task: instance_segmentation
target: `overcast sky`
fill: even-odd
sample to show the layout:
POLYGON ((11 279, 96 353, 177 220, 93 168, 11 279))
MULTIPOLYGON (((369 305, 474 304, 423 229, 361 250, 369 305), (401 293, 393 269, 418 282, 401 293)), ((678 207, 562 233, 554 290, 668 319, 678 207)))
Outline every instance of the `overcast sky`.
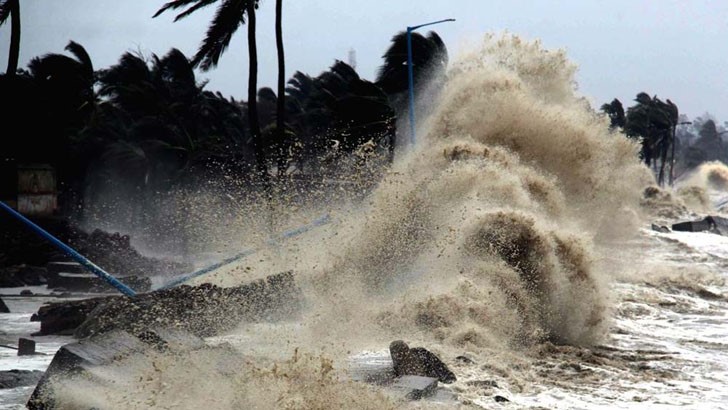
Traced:
MULTIPOLYGON (((533 1, 437 0, 372 0, 361 2, 334 0, 284 0, 284 37, 286 49, 287 78, 296 70, 317 76, 337 59, 347 60, 350 48, 356 51, 357 69, 364 78, 373 79, 392 35, 406 27, 444 18, 454 18, 458 21, 432 27, 441 35, 452 54, 479 40, 484 33, 508 31, 529 39, 539 38, 548 49, 563 48, 579 68, 577 79, 580 93, 591 99, 596 107, 617 97, 628 107, 638 92, 645 91, 664 99, 671 98, 690 118, 709 111, 722 122, 728 119, 728 1, 724 0, 610 0, 533 1)), ((22 29, 20 66, 24 67, 30 59, 48 52, 61 52, 70 39, 82 44, 88 51, 97 69, 114 64, 125 51, 163 55, 174 46, 191 57, 197 49, 216 8, 212 6, 185 20, 173 24, 173 14, 150 18, 165 1, 73 0, 21 0, 22 29)), ((207 88, 241 99, 247 95, 247 56, 245 27, 236 34, 217 69, 201 74, 197 78, 210 80, 207 88)), ((262 0, 258 18, 259 86, 274 86, 277 73, 274 30, 274 0, 262 0)), ((10 21, 0 29, 0 70, 6 70, 10 21)))

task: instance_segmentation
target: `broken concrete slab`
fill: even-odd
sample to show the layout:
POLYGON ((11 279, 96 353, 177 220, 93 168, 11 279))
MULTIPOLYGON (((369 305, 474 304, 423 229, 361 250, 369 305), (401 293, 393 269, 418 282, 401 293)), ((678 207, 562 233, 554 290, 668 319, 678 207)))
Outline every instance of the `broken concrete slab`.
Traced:
MULTIPOLYGON (((46 264, 47 276, 47 287, 53 289, 63 289, 67 291, 78 292, 101 293, 115 293, 116 289, 103 279, 90 272, 82 265, 76 262, 70 261, 53 261, 46 264)), ((148 292, 151 288, 151 279, 145 276, 127 275, 117 276, 117 279, 137 292, 148 292)))
MULTIPOLYGON (((74 292, 103 293, 109 293, 116 292, 116 289, 105 280, 92 273, 59 272, 48 277, 47 287, 53 289, 61 289, 74 292)), ((125 276, 116 278, 136 292, 148 292, 151 288, 151 279, 148 277, 125 276)))
POLYGON ((139 339, 123 331, 118 331, 94 338, 62 346, 55 355, 45 373, 36 386, 27 404, 27 408, 32 410, 49 409, 54 408, 54 400, 51 386, 53 378, 81 372, 90 367, 109 363, 116 358, 136 352, 142 351, 148 346, 139 339))
POLYGON ((51 385, 54 378, 88 372, 95 367, 107 365, 121 358, 140 353, 154 349, 160 351, 172 350, 177 351, 190 351, 204 347, 204 341, 200 338, 178 329, 158 328, 149 328, 137 335, 132 334, 122 330, 115 330, 98 336, 62 346, 54 357, 43 376, 39 381, 27 404, 27 409, 54 409, 54 400, 51 385))
POLYGON ((436 378, 411 375, 405 375, 395 379, 389 387, 404 393, 404 397, 411 400, 417 400, 434 395, 438 385, 438 381, 436 378))
POLYGON ((728 236, 728 219, 718 216, 708 216, 701 220, 683 222, 672 225, 672 231, 693 232, 709 232, 721 235, 728 236))
POLYGON ((710 230, 710 222, 705 219, 697 221, 690 221, 678 223, 672 225, 672 230, 682 232, 701 232, 710 230))

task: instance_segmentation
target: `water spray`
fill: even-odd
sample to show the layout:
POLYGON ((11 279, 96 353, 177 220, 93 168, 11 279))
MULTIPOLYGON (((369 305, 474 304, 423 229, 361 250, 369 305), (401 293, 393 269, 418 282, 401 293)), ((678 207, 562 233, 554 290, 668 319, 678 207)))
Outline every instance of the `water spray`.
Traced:
MULTIPOLYGON (((171 288, 184 283, 194 278, 201 276, 224 266, 228 265, 253 254, 254 254, 264 247, 247 249, 235 255, 196 271, 173 280, 159 287, 154 290, 162 290, 171 288)), ((311 223, 285 232, 279 235, 272 237, 265 242, 265 247, 270 246, 274 246, 278 244, 280 240, 285 240, 300 235, 317 227, 325 225, 332 221, 330 215, 324 215, 311 223)))

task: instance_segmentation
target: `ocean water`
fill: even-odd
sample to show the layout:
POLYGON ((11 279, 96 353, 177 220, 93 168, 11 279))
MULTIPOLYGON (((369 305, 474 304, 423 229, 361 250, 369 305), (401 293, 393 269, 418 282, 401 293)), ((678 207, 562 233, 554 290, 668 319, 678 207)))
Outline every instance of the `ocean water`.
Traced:
MULTIPOLYGON (((459 56, 452 65, 445 86, 418 133, 423 139, 414 150, 403 154, 364 201, 322 204, 316 209, 294 209, 285 203, 274 204, 275 215, 245 213, 245 217, 259 221, 285 217, 287 221, 308 222, 324 212, 332 214, 332 223, 196 279, 229 287, 270 273, 293 269, 306 301, 298 317, 279 323, 242 323, 238 329, 207 340, 209 348, 187 354, 149 353, 127 357, 88 374, 55 381, 59 408, 261 408, 321 409, 452 408, 722 408, 728 393, 728 345, 724 323, 727 309, 728 238, 708 233, 658 233, 649 229, 652 223, 665 225, 717 212, 725 201, 725 166, 710 163, 669 191, 657 189, 650 171, 638 161, 638 144, 608 129, 608 120, 596 113, 578 93, 574 77, 577 68, 561 50, 545 50, 539 42, 506 35, 485 37, 481 46, 459 56), (396 338, 431 350, 449 364, 459 381, 442 387, 437 399, 409 402, 386 389, 358 381, 352 369, 387 367, 389 343, 396 338), (496 395, 510 401, 496 403, 496 395)), ((234 217, 220 228, 229 233, 240 218, 234 217)))
MULTIPOLYGON (((72 341, 72 337, 60 336, 44 336, 36 337, 30 335, 40 330, 40 322, 30 322, 30 318, 44 302, 59 300, 57 298, 37 296, 29 297, 20 297, 15 296, 2 298, 11 312, 0 314, 0 344, 18 347, 18 338, 23 337, 33 339, 36 343, 36 355, 30 356, 17 356, 17 351, 6 348, 0 348, 0 371, 15 370, 36 370, 45 371, 57 350, 63 345, 72 341)), ((12 389, 0 389, 0 409, 16 409, 25 408, 26 401, 36 386, 25 386, 12 389)), ((51 293, 47 288, 40 286, 18 288, 0 288, 0 294, 7 295, 19 295, 22 290, 29 290, 38 296, 51 293)))

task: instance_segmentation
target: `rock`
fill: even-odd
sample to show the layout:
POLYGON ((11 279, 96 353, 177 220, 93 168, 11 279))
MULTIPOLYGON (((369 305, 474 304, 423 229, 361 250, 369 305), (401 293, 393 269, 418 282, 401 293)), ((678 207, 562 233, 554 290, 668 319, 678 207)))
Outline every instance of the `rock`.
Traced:
POLYGON ((0 287, 18 287, 25 286, 24 282, 18 273, 21 267, 15 266, 9 266, 7 267, 0 268, 0 287))
POLYGON ((438 379, 436 378, 413 375, 407 375, 396 378, 390 386, 390 387, 405 392, 405 398, 412 400, 416 400, 433 395, 438 385, 438 379))
POLYGON ((19 338, 18 347, 18 356, 33 355, 36 353, 36 342, 33 340, 25 338, 19 338))
POLYGON ((23 264, 8 266, 4 267, 0 265, 0 287, 11 287, 34 286, 42 285, 46 283, 46 272, 44 268, 35 266, 31 266, 23 264))
POLYGON ((0 313, 10 313, 10 311, 9 309, 2 299, 1 297, 0 300, 0 313))
POLYGON ((22 277, 24 282, 26 285, 37 286, 42 285, 47 283, 47 271, 44 267, 28 265, 22 265, 19 273, 22 277))
POLYGON ((38 383, 44 373, 44 372, 37 370, 32 371, 28 370, 19 370, 16 369, 12 370, 8 370, 0 371, 0 389, 8 389, 25 386, 31 386, 38 383))
POLYGON ((31 317, 31 321, 38 321, 41 323, 40 330, 32 334, 34 336, 57 335, 72 335, 77 327, 81 325, 87 318, 88 314, 101 303, 112 298, 117 298, 121 296, 104 297, 58 302, 54 302, 41 306, 36 314, 31 317))
MULTIPOLYGON (((118 233, 108 233, 98 230, 88 234, 64 218, 52 217, 50 218, 30 218, 37 224, 63 242, 67 244, 96 264, 117 277, 146 277, 152 275, 170 276, 191 270, 191 265, 145 257, 131 246, 129 237, 118 233)), ((52 274, 41 267, 28 265, 45 265, 51 262, 71 261, 68 257, 49 242, 18 221, 0 212, 0 287, 15 287, 45 284, 47 277, 52 274)), ((88 273, 83 271, 75 273, 88 273)))
POLYGON ((704 299, 711 300, 721 300, 725 299, 722 295, 712 292, 704 288, 700 288, 697 292, 698 296, 704 299))
POLYGON ((656 225, 657 224, 652 224, 651 227, 652 230, 657 232, 664 233, 670 233, 671 231, 668 227, 664 226, 656 225))
POLYGON ((472 386, 484 388, 497 388, 499 387, 496 381, 494 380, 472 380, 474 381, 470 381, 466 382, 467 385, 472 386))
POLYGON ((30 290, 26 289, 25 289, 20 292, 21 297, 22 296, 31 296, 35 294, 30 290))
POLYGON ((497 395, 493 397, 495 401, 500 403, 504 402, 508 402, 511 401, 503 396, 497 395))
POLYGON ((395 373, 397 376, 410 375, 422 376, 435 378, 444 383, 451 383, 456 381, 456 377, 442 361, 436 355, 421 347, 409 348, 407 344, 400 340, 392 342, 389 347, 395 373))
POLYGON ((464 355, 460 355, 459 357, 458 355, 455 359, 463 363, 468 364, 475 364, 475 361, 469 357, 468 357, 464 355))

